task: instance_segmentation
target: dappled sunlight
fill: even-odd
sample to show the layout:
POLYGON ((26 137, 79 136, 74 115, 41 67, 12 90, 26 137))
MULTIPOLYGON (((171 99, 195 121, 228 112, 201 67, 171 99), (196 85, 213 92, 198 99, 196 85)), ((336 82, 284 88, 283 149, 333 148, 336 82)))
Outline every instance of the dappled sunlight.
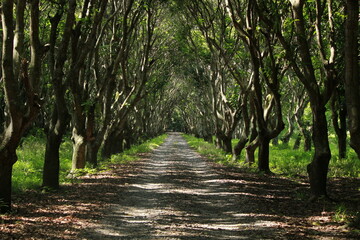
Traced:
MULTIPOLYGON (((167 142, 154 153, 132 163, 111 165, 109 169, 95 174, 82 176, 81 184, 77 181, 65 186, 59 192, 28 192, 16 201, 14 214, 3 216, 0 232, 16 239, 31 239, 35 232, 36 239, 56 239, 61 235, 62 239, 216 239, 349 239, 357 239, 358 234, 345 228, 343 222, 335 222, 336 204, 323 202, 313 204, 306 201, 308 189, 303 183, 279 176, 269 176, 246 172, 241 169, 222 166, 205 160, 188 148, 178 135, 170 136, 167 142)), ((358 204, 358 191, 349 191, 346 184, 339 179, 335 179, 330 182, 336 188, 335 196, 343 196, 345 189, 347 199, 354 199, 354 204, 358 204)), ((354 179, 353 185, 358 186, 359 180, 354 179)), ((338 220, 344 217, 339 213, 338 220)))
POLYGON ((274 226, 280 226, 277 221, 252 214, 252 206, 243 206, 241 199, 251 197, 271 198, 271 196, 260 196, 238 189, 231 188, 231 184, 245 185, 249 183, 244 180, 233 180, 222 177, 203 160, 198 154, 191 150, 181 136, 173 133, 162 146, 155 150, 151 158, 143 165, 141 173, 136 178, 135 182, 128 185, 124 194, 117 204, 115 202, 103 222, 99 224, 94 233, 106 239, 119 237, 130 238, 140 238, 153 239, 185 236, 190 237, 201 237, 209 239, 251 239, 259 234, 261 236, 264 230, 267 234, 282 231, 274 226), (243 237, 246 230, 247 237, 243 237))

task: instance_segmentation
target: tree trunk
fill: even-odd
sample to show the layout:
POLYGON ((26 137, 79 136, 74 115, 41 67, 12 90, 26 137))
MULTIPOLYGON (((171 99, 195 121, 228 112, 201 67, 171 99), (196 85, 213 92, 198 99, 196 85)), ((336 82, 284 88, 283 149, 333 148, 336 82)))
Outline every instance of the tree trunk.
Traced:
POLYGON ((0 152, 0 207, 0 213, 6 213, 10 211, 11 211, 11 202, 12 182, 12 170, 13 164, 17 161, 17 157, 15 151, 11 152, 6 148, 0 152))
MULTIPOLYGON (((341 159, 345 159, 347 154, 347 139, 346 128, 340 132, 338 136, 338 150, 339 158, 341 159)), ((345 120, 342 122, 346 124, 345 120)))
POLYGON ((122 136, 118 138, 116 137, 117 133, 118 132, 114 131, 108 135, 104 140, 103 146, 101 154, 102 155, 102 159, 110 159, 113 154, 118 153, 123 151, 123 145, 124 139, 122 136))
POLYGON ((344 91, 338 89, 332 97, 331 101, 332 119, 333 126, 337 137, 338 147, 338 154, 340 159, 346 158, 347 146, 347 133, 346 118, 347 116, 345 103, 342 100, 344 96, 344 91))
POLYGON ((53 111, 52 117, 48 133, 47 134, 47 139, 45 155, 43 173, 43 181, 42 186, 46 188, 55 189, 59 189, 59 172, 60 166, 59 153, 59 149, 68 124, 70 118, 66 110, 63 111, 59 113, 59 110, 56 106, 53 111))
POLYGON ((95 141, 89 141, 86 145, 86 162, 88 162, 91 166, 92 168, 96 168, 98 166, 97 155, 100 147, 99 143, 98 145, 95 141))
POLYGON ((293 146, 293 150, 298 150, 300 146, 302 137, 302 134, 299 133, 296 138, 293 146))
MULTIPOLYGON (((1 5, 2 9, 1 13, 2 29, 2 48, 1 69, 3 93, 6 106, 6 118, 2 124, 5 126, 4 130, 1 134, 0 159, 0 213, 5 213, 11 209, 11 185, 12 169, 13 165, 17 160, 16 150, 24 133, 35 119, 40 110, 41 102, 37 93, 39 80, 40 64, 34 64, 39 62, 39 56, 38 27, 39 14, 38 13, 39 1, 35 1, 31 2, 31 10, 30 19, 31 29, 30 34, 31 56, 31 77, 28 73, 28 64, 27 60, 23 59, 19 62, 14 51, 14 46, 18 50, 23 48, 22 43, 14 45, 14 1, 10 0, 3 0, 1 5), (14 76, 15 72, 20 72, 19 76, 14 76), (17 70, 18 65, 21 67, 17 70)), ((23 18, 22 14, 24 9, 20 10, 18 4, 16 13, 17 25, 21 23, 23 18)), ((22 32, 16 34, 23 34, 22 32)))
POLYGON ((261 136, 260 138, 259 136, 259 143, 258 162, 258 170, 262 172, 269 173, 271 172, 269 166, 269 147, 270 141, 271 139, 265 136, 261 136))
POLYGON ((327 188, 326 190, 327 182, 327 176, 329 163, 331 158, 331 154, 329 146, 328 135, 327 122, 325 112, 326 114, 326 108, 323 106, 312 106, 313 118, 313 140, 315 148, 315 153, 313 157, 312 161, 307 167, 310 182, 310 186, 312 194, 312 199, 316 199, 321 196, 327 196, 327 188))
POLYGON ((59 189, 59 171, 60 167, 59 150, 65 132, 70 120, 65 98, 66 88, 63 82, 63 70, 67 57, 67 51, 73 24, 75 20, 75 16, 74 16, 76 1, 74 0, 70 0, 68 11, 63 31, 61 43, 58 47, 57 57, 55 57, 57 47, 56 45, 58 33, 58 26, 61 20, 62 14, 60 10, 55 16, 50 19, 51 26, 50 33, 50 41, 49 66, 51 75, 51 80, 54 89, 55 99, 54 109, 49 124, 49 129, 47 133, 47 140, 43 172, 43 181, 42 186, 46 188, 55 189, 59 189))
POLYGON ((245 148, 246 150, 246 157, 245 162, 249 164, 250 166, 255 163, 255 151, 256 149, 259 145, 259 143, 257 139, 256 139, 245 148))
POLYGON ((222 139, 223 145, 223 149, 226 153, 230 153, 231 155, 232 151, 232 140, 231 135, 229 138, 228 136, 224 136, 222 139))
POLYGON ((223 143, 220 136, 218 135, 220 134, 216 134, 215 143, 216 148, 222 149, 223 147, 223 143))
POLYGON ((309 124, 305 123, 304 122, 301 118, 300 114, 296 114, 295 117, 296 123, 297 121, 298 128, 301 134, 304 139, 304 152, 311 151, 312 143, 311 134, 309 130, 307 129, 308 125, 309 124))
POLYGON ((242 151, 245 147, 247 142, 248 142, 248 138, 244 137, 241 137, 241 138, 236 145, 233 150, 233 159, 234 161, 238 159, 240 156, 242 151))
POLYGON ((289 125, 288 127, 288 131, 281 139, 281 140, 283 144, 288 144, 293 134, 294 130, 294 126, 293 121, 292 123, 293 118, 292 116, 288 116, 287 119, 289 125))
POLYGON ((93 168, 97 167, 97 153, 99 149, 101 143, 98 143, 98 141, 101 142, 100 138, 97 142, 95 131, 96 126, 95 125, 95 104, 92 104, 89 108, 87 112, 86 127, 86 137, 87 141, 86 146, 86 153, 85 151, 86 158, 86 162, 88 162, 93 168))
MULTIPOLYGON (((124 140, 125 140, 124 149, 127 150, 131 148, 132 144, 132 142, 131 137, 125 137, 124 140)), ((118 153, 118 150, 116 150, 116 153, 118 153)))
POLYGON ((212 135, 211 134, 207 134, 203 136, 203 140, 210 143, 213 143, 212 135))
POLYGON ((359 1, 355 0, 346 0, 346 11, 347 15, 345 29, 345 85, 347 108, 349 119, 350 142, 350 146, 354 149, 360 159, 360 107, 359 103, 360 95, 359 72, 359 61, 358 57, 359 53, 358 41, 359 37, 359 1))
POLYGON ((78 132, 74 127, 73 132, 73 137, 72 135, 73 143, 73 147, 72 166, 72 171, 76 169, 81 169, 85 168, 86 159, 85 157, 86 143, 85 136, 82 136, 84 135, 78 133, 78 132))
POLYGON ((308 130, 304 129, 303 130, 304 142, 304 151, 306 152, 311 151, 312 145, 311 133, 308 130))
POLYGON ((59 170, 60 168, 59 163, 60 165, 59 156, 59 150, 61 142, 62 137, 60 137, 53 132, 48 134, 47 140, 45 156, 43 172, 43 181, 42 186, 46 188, 54 189, 58 189, 59 187, 59 170))
POLYGON ((111 142, 109 137, 108 137, 106 138, 105 138, 101 152, 101 155, 103 160, 110 159, 111 155, 111 142))

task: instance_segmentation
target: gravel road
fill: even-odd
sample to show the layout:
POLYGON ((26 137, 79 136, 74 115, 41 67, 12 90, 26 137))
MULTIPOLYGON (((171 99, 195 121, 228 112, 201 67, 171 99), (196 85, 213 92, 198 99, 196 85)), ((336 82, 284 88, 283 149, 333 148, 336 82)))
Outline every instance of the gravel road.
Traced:
POLYGON ((142 166, 142 170, 137 174, 131 176, 132 179, 119 198, 119 202, 112 205, 104 219, 90 231, 85 233, 83 239, 270 239, 279 238, 279 229, 276 222, 268 221, 263 217, 257 217, 249 213, 250 203, 241 200, 246 193, 230 186, 233 182, 238 180, 226 179, 215 171, 204 159, 191 149, 180 134, 172 133, 162 145, 152 153, 150 157, 142 166))

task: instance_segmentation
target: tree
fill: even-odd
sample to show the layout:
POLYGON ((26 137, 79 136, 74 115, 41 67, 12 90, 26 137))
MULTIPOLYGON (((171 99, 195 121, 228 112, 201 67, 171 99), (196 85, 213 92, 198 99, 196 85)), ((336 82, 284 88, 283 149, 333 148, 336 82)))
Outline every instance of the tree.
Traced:
POLYGON ((104 135, 103 150, 102 154, 104 158, 109 158, 113 152, 111 152, 112 136, 118 136, 122 133, 127 122, 127 117, 138 103, 146 96, 146 86, 152 77, 152 71, 155 67, 160 56, 157 50, 160 49, 160 38, 156 30, 160 22, 160 14, 162 6, 159 1, 154 0, 152 1, 136 3, 132 2, 128 11, 128 18, 123 20, 123 26, 124 32, 129 34, 121 42, 123 46, 118 56, 120 67, 119 77, 121 80, 117 87, 116 98, 112 106, 114 113, 111 121, 108 126, 104 135))
POLYGON ((264 172, 270 172, 269 165, 269 146, 271 139, 277 137, 284 128, 284 124, 282 118, 280 87, 280 82, 287 68, 281 62, 281 57, 275 51, 275 47, 278 43, 275 37, 275 32, 270 28, 261 29, 261 25, 259 25, 259 17, 262 13, 258 12, 254 1, 231 1, 229 0, 225 2, 229 15, 242 41, 245 45, 250 53, 251 69, 252 74, 251 79, 252 89, 252 93, 257 124, 257 143, 259 144, 258 169, 264 172), (263 86, 266 86, 266 91, 263 90, 263 86))
POLYGON ((358 60, 359 52, 359 1, 346 0, 346 11, 345 40, 345 87, 347 110, 349 121, 350 141, 350 145, 356 152, 360 159, 360 106, 359 101, 360 97, 359 80, 359 58, 358 60))
MULTIPOLYGON (((235 44, 238 40, 234 35, 234 30, 231 26, 225 10, 218 2, 197 1, 187 3, 188 17, 192 17, 200 31, 207 45, 210 55, 210 61, 205 71, 208 75, 211 97, 213 118, 215 127, 216 143, 218 147, 222 148, 225 152, 232 153, 232 145, 231 141, 235 130, 241 117, 241 102, 243 99, 241 90, 243 90, 240 85, 235 82, 240 80, 235 78, 226 67, 232 60, 241 46, 235 44)), ((193 39, 191 43, 196 48, 198 44, 193 39)))
POLYGON ((69 1, 62 1, 58 6, 56 13, 50 19, 50 30, 49 43, 50 47, 49 54, 49 69, 51 82, 55 97, 53 109, 48 124, 46 149, 44 162, 43 179, 43 187, 55 189, 59 188, 59 169, 60 165, 59 154, 59 148, 68 125, 70 121, 70 117, 65 96, 68 86, 64 79, 65 64, 69 59, 68 52, 72 29, 75 22, 76 0, 69 1), (60 28, 59 24, 65 12, 66 7, 67 7, 65 23, 62 29, 60 28), (60 34, 61 39, 58 39, 60 34), (59 40, 61 42, 57 44, 59 40))
POLYGON ((35 0, 31 2, 30 7, 30 60, 29 64, 24 51, 25 47, 24 38, 24 14, 26 6, 22 1, 18 1, 15 9, 13 0, 3 0, 1 13, 3 33, 2 48, 2 75, 7 115, 4 124, 4 130, 1 135, 0 156, 0 212, 3 213, 11 210, 11 183, 12 169, 13 165, 17 160, 16 150, 24 133, 29 127, 39 112, 41 104, 40 97, 38 93, 40 81, 41 61, 44 51, 39 39, 39 1, 35 0), (14 37, 14 22, 16 16, 16 29, 17 31, 14 37))
POLYGON ((71 113, 72 119, 72 135, 73 145, 72 170, 83 168, 85 167, 86 159, 86 146, 87 142, 86 121, 86 115, 91 102, 89 95, 89 87, 91 79, 91 70, 89 67, 93 58, 96 41, 98 38, 101 27, 102 20, 109 1, 97 1, 86 1, 82 7, 81 18, 75 26, 71 40, 71 66, 67 77, 69 82, 70 90, 72 94, 72 109, 71 113))
POLYGON ((326 105, 329 100, 336 85, 335 68, 335 60, 338 52, 334 40, 334 34, 333 19, 329 17, 327 22, 323 22, 326 13, 330 17, 333 13, 332 6, 332 1, 315 1, 315 5, 313 6, 303 0, 291 0, 290 6, 292 21, 290 27, 288 23, 288 7, 286 3, 280 6, 275 1, 268 1, 269 5, 263 6, 259 5, 260 11, 268 14, 263 14, 261 19, 268 27, 276 30, 277 37, 282 45, 286 53, 286 57, 299 80, 304 86, 309 97, 310 105, 313 117, 312 130, 312 135, 315 151, 312 161, 307 167, 313 200, 321 196, 327 196, 327 175, 331 154, 329 146, 327 121, 326 116, 326 105), (328 35, 330 40, 325 42, 323 35, 325 31, 328 35), (295 36, 295 41, 292 40, 293 33, 295 36), (328 12, 324 11, 328 5, 328 12), (326 25, 326 31, 324 29, 326 25))

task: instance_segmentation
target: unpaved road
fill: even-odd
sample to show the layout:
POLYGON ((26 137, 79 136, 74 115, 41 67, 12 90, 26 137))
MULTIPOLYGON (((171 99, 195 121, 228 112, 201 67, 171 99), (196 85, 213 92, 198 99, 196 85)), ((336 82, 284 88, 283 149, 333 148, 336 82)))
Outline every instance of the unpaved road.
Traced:
POLYGON ((143 166, 142 171, 134 175, 117 202, 108 211, 104 218, 92 229, 83 233, 82 239, 275 239, 282 235, 282 229, 278 227, 278 223, 269 219, 268 217, 254 214, 248 209, 253 209, 246 193, 241 189, 232 187, 235 181, 241 183, 241 180, 228 179, 217 173, 213 168, 188 146, 186 142, 180 135, 175 133, 170 135, 163 145, 155 150, 143 166))
POLYGON ((180 134, 169 134, 169 137, 163 145, 152 153, 143 155, 141 160, 125 164, 115 163, 102 172, 81 176, 80 181, 65 185, 57 192, 26 191, 22 194, 18 194, 14 200, 14 212, 0 216, 0 240, 7 240, 46 240, 51 239, 68 240, 81 239, 85 240, 100 239, 246 239, 337 240, 360 239, 360 231, 355 229, 358 224, 348 228, 345 221, 339 221, 343 215, 336 212, 339 207, 353 213, 359 212, 359 178, 350 178, 328 179, 332 197, 342 202, 336 203, 320 200, 313 203, 308 203, 309 193, 307 177, 290 178, 276 175, 269 176, 250 172, 245 169, 223 166, 204 159, 190 149, 180 134))

